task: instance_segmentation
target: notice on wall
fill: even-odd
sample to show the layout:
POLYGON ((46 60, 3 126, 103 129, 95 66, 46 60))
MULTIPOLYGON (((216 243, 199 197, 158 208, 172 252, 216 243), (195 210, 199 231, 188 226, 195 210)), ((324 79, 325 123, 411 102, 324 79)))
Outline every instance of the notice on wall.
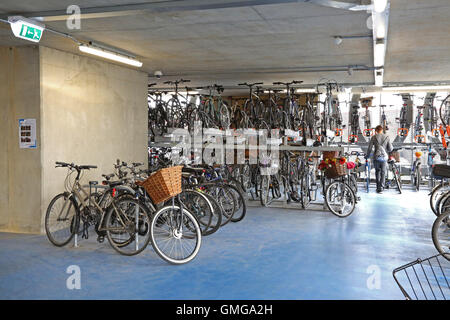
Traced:
POLYGON ((25 149, 36 148, 37 144, 36 137, 36 119, 19 119, 19 146, 21 149, 25 149))

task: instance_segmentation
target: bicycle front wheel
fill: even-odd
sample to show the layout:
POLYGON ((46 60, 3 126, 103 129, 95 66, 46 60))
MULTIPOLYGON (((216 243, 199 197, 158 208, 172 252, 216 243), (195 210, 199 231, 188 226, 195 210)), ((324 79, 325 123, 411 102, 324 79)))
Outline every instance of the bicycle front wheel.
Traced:
POLYGON ((164 260, 172 264, 183 264, 189 262, 195 258, 199 251, 201 244, 201 230, 197 221, 193 215, 188 211, 177 206, 173 206, 169 205, 162 208, 155 214, 152 221, 150 230, 152 246, 158 255, 164 260))
POLYGON ((350 187, 346 183, 339 181, 335 181, 327 187, 325 194, 325 202, 329 210, 335 215, 341 218, 347 217, 353 213, 355 207, 356 201, 356 197, 354 193, 350 187))
POLYGON ((260 201, 261 205, 267 207, 271 201, 270 194, 270 176, 268 175, 263 175, 260 180, 260 201))
POLYGON ((53 245, 61 247, 67 245, 72 239, 78 230, 80 217, 76 203, 72 196, 62 193, 54 197, 48 206, 45 218, 45 228, 48 239, 53 245))
POLYGON ((400 175, 398 171, 394 169, 393 171, 394 175, 395 182, 398 190, 401 195, 402 193, 402 186, 401 179, 400 175))
POLYGON ((420 191, 421 177, 420 167, 417 167, 416 171, 416 175, 415 182, 416 191, 420 191))

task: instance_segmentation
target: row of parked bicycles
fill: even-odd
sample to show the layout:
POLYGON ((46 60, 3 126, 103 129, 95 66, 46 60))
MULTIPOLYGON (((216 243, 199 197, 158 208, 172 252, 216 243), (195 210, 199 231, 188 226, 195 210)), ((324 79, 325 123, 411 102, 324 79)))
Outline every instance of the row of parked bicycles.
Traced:
MULTIPOLYGON (((195 122, 201 122, 203 127, 225 129, 233 128, 277 129, 299 131, 302 137, 302 142, 306 144, 307 139, 312 139, 317 146, 326 140, 333 141, 343 136, 343 129, 347 127, 344 123, 339 100, 336 93, 342 90, 336 81, 322 78, 316 86, 316 93, 297 93, 297 88, 303 81, 294 80, 290 82, 273 82, 272 88, 265 86, 263 82, 237 84, 248 89, 248 96, 243 98, 223 97, 224 87, 218 84, 195 88, 183 86, 191 80, 182 79, 173 81, 165 81, 164 85, 173 87, 171 91, 154 89, 155 83, 149 84, 149 130, 152 137, 165 135, 170 128, 186 128, 192 132, 195 122), (319 92, 324 93, 324 101, 319 100, 319 92)), ((398 124, 397 135, 404 138, 411 132, 416 143, 427 143, 427 131, 438 139, 450 122, 450 95, 440 101, 435 94, 429 92, 423 99, 423 104, 417 106, 416 118, 412 119, 414 95, 408 94, 399 94, 403 101, 399 115, 395 120, 398 124), (435 101, 440 102, 440 107, 435 106, 435 101)), ((370 137, 374 132, 370 109, 377 106, 372 104, 373 97, 360 98, 359 103, 350 103, 350 111, 348 124, 348 143, 357 144, 360 136, 370 137), (365 109, 364 114, 360 114, 360 109, 365 109)), ((385 110, 392 106, 380 105, 381 114, 380 119, 384 130, 388 130, 388 121, 385 110)))
POLYGON ((225 87, 217 84, 196 88, 184 87, 184 93, 180 93, 180 86, 191 80, 182 79, 173 81, 165 81, 165 85, 174 86, 172 91, 163 91, 151 88, 157 83, 150 84, 148 97, 149 103, 149 132, 152 137, 161 136, 167 133, 170 128, 187 128, 191 133, 194 128, 196 122, 201 122, 204 128, 232 129, 280 129, 283 134, 285 130, 300 131, 304 143, 311 138, 317 145, 324 141, 330 130, 334 132, 341 132, 344 127, 342 116, 338 101, 332 94, 334 90, 339 90, 339 86, 335 81, 323 79, 317 85, 318 91, 324 88, 326 95, 325 101, 318 101, 318 93, 312 93, 304 95, 304 101, 300 102, 301 94, 296 93, 297 87, 303 81, 294 80, 290 82, 273 82, 274 88, 262 88, 263 82, 251 83, 240 83, 239 86, 247 87, 249 91, 247 98, 231 99, 227 102, 222 96, 225 87), (169 100, 162 98, 167 94, 172 95, 169 100), (201 90, 208 93, 199 94, 196 90, 201 90))
MULTIPOLYGON (((231 182, 239 188, 246 198, 255 201, 259 201, 262 206, 269 206, 276 201, 290 203, 298 203, 304 210, 322 195, 324 203, 331 213, 339 217, 347 217, 352 214, 359 199, 358 192, 359 164, 355 164, 352 160, 355 153, 347 153, 340 157, 338 152, 325 152, 321 155, 315 152, 304 152, 280 151, 276 158, 272 158, 270 154, 264 157, 259 157, 257 163, 251 163, 247 158, 242 164, 224 165, 217 166, 216 171, 220 173, 222 177, 231 182), (336 165, 340 166, 340 172, 335 171, 336 165)), ((172 155, 181 151, 175 148, 159 147, 149 147, 150 167, 157 169, 172 165, 172 155)), ((191 163, 187 158, 186 162, 191 163)))
POLYGON ((448 254, 444 256, 450 260, 450 237, 449 239, 450 231, 450 181, 449 183, 450 175, 450 166, 441 164, 433 166, 433 174, 435 178, 440 180, 440 183, 436 185, 430 193, 430 205, 432 212, 437 216, 432 228, 432 236, 433 242, 437 250, 442 254, 448 254))
POLYGON ((246 202, 240 187, 227 178, 222 169, 208 166, 172 166, 154 171, 142 169, 142 163, 127 164, 118 160, 114 167, 114 173, 102 175, 103 179, 101 184, 96 181, 91 181, 86 185, 80 184, 84 171, 98 168, 93 165, 77 165, 72 163, 56 162, 56 167, 69 169, 65 180, 65 191, 54 197, 49 204, 45 218, 45 227, 48 238, 53 245, 62 247, 70 243, 74 236, 88 238, 90 230, 94 230, 100 243, 107 239, 111 246, 119 253, 125 255, 135 255, 140 253, 150 244, 161 258, 172 264, 182 264, 193 260, 199 251, 203 236, 211 235, 230 222, 235 223, 242 220, 246 214, 246 202))

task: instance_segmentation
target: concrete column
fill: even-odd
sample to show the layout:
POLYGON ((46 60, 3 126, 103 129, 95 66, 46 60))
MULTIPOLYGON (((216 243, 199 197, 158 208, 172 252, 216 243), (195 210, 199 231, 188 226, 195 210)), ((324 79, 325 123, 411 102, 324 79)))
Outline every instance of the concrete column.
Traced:
POLYGON ((41 211, 41 168, 40 155, 41 149, 39 124, 37 130, 38 144, 36 149, 19 149, 18 121, 22 118, 35 118, 38 124, 40 120, 39 52, 38 46, 24 46, 22 47, 0 47, 0 84, 0 143, 0 230, 14 232, 36 233, 40 231, 41 211))
POLYGON ((117 158, 129 162, 147 162, 148 129, 147 98, 147 74, 138 70, 124 67, 106 62, 99 59, 82 56, 44 47, 26 46, 13 48, 0 48, 0 120, 0 231, 44 233, 44 218, 48 204, 55 195, 64 191, 64 180, 68 170, 54 167, 55 161, 60 161, 98 165, 98 169, 85 173, 84 182, 91 180, 101 180, 101 173, 113 173, 113 164, 117 158), (19 149, 18 134, 18 122, 19 118, 35 118, 37 122, 38 145, 36 149, 19 149))

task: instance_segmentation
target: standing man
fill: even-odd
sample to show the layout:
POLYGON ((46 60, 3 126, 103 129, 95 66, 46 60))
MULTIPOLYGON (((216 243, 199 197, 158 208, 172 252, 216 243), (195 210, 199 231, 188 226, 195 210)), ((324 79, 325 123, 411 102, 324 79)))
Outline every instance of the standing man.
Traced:
POLYGON ((388 158, 388 154, 393 150, 389 137, 383 133, 383 127, 379 124, 375 129, 375 135, 371 137, 366 155, 366 159, 368 159, 372 153, 372 149, 374 149, 373 156, 373 161, 376 173, 376 177, 377 193, 382 193, 385 185, 385 177, 388 158))

